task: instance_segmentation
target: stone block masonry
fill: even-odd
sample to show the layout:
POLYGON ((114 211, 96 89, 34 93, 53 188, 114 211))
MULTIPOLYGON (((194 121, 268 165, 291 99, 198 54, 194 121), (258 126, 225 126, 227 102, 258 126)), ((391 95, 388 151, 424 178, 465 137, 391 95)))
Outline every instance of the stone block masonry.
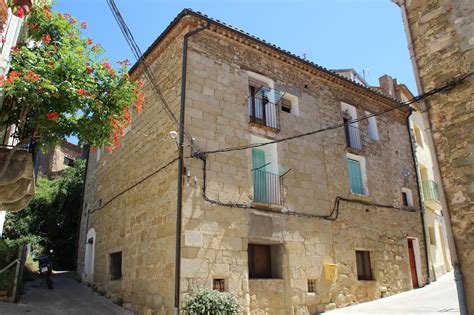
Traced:
MULTIPOLYGON (((449 91, 435 95, 426 100, 426 104, 438 160, 445 193, 461 270, 464 276, 464 285, 468 307, 468 314, 474 314, 474 185, 474 161, 473 157, 474 147, 474 116, 473 89, 474 75, 461 84, 449 91)), ((414 56, 420 81, 419 89, 425 92, 455 78, 473 71, 474 51, 473 22, 474 8, 472 1, 422 0, 418 1, 406 1, 407 19, 413 41, 414 56)))
MULTIPOLYGON (((345 134, 342 128, 319 135, 278 143, 266 151, 273 163, 269 167, 276 175, 291 170, 279 180, 280 203, 245 209, 213 204, 203 199, 203 161, 196 158, 185 158, 186 169, 183 188, 183 231, 181 249, 181 297, 200 287, 212 288, 214 280, 224 280, 225 290, 234 294, 242 304, 244 314, 309 314, 378 298, 411 289, 412 281, 406 238, 417 240, 417 276, 421 284, 426 281, 422 232, 419 211, 401 207, 401 187, 412 189, 416 201, 416 188, 406 125, 407 110, 397 110, 376 118, 381 140, 365 142, 363 151, 353 153, 363 160, 367 171, 366 197, 350 193, 345 134), (358 202, 340 202, 335 222, 314 217, 329 215, 338 196, 358 202), (323 268, 330 264, 336 266, 336 279, 326 279, 323 268), (356 261, 356 251, 368 252, 371 261, 356 261), (363 271, 371 278, 359 280, 363 271), (395 208, 380 207, 372 204, 387 205, 395 208)), ((358 116, 396 105, 395 101, 296 59, 224 27, 216 22, 189 40, 185 126, 199 150, 206 151, 281 138, 342 122, 341 102, 354 105, 358 116), (298 101, 298 112, 279 112, 280 132, 249 122, 248 91, 250 76, 263 78, 298 101)), ((93 226, 97 234, 93 283, 106 290, 109 295, 123 298, 126 304, 140 315, 172 309, 173 299, 176 167, 172 166, 122 195, 103 208, 83 217, 82 241, 86 244, 86 231, 93 226), (122 280, 110 280, 110 252, 122 251, 122 280)), ((145 85, 147 94, 145 112, 136 117, 121 149, 92 163, 85 201, 91 209, 112 198, 118 193, 175 156, 175 145, 148 140, 144 134, 165 138, 174 127, 156 108, 151 90, 145 85)), ((249 206, 254 204, 255 180, 252 174, 252 150, 207 155, 206 196, 212 200, 249 206)), ((202 16, 189 13, 179 17, 149 52, 147 56, 173 109, 178 111, 180 79, 180 51, 184 30, 190 23, 195 27, 206 22, 202 16)), ((358 128, 367 131, 367 122, 361 121, 358 128)), ((186 156, 191 153, 187 145, 186 156)))

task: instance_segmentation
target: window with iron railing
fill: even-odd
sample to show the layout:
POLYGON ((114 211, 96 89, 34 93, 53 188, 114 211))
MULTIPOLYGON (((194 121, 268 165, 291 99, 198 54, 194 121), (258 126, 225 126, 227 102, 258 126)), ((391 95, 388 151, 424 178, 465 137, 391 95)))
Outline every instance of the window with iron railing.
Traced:
POLYGON ((255 202, 271 204, 278 205, 281 203, 280 196, 280 175, 269 171, 265 167, 271 163, 266 161, 266 155, 264 150, 254 148, 252 151, 252 174, 253 180, 254 200, 255 202))
POLYGON ((279 130, 279 112, 276 97, 276 92, 272 89, 263 87, 257 88, 254 86, 249 86, 250 95, 248 100, 249 104, 249 108, 250 122, 271 128, 275 130, 279 130))

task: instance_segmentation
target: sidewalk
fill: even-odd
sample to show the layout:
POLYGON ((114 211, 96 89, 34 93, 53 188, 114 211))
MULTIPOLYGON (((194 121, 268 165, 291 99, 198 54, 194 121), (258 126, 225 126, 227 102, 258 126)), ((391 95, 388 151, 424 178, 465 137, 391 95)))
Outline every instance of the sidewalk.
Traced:
POLYGON ((422 288, 409 291, 385 298, 327 312, 325 314, 333 315, 340 314, 401 314, 408 315, 413 314, 434 315, 447 314, 452 315, 459 314, 459 307, 453 273, 451 272, 442 276, 435 282, 422 288))

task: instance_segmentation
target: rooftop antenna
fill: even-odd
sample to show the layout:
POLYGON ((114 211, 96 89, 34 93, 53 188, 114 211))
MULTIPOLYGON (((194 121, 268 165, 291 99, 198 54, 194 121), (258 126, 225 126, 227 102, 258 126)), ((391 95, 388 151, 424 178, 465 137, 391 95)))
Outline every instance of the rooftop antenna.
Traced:
POLYGON ((364 80, 367 81, 369 76, 370 69, 366 68, 362 69, 362 75, 364 80))

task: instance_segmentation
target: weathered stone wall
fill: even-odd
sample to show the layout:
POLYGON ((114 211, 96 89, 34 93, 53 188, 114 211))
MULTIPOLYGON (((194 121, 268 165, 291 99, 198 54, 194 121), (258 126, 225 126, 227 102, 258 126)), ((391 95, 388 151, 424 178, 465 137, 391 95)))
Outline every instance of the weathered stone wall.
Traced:
MULTIPOLYGON (((423 280, 425 276, 423 243, 419 213, 341 201, 336 222, 310 216, 330 214, 337 196, 392 206, 401 206, 401 186, 412 189, 417 203, 406 125, 407 111, 394 111, 378 118, 379 142, 366 142, 363 154, 367 160, 369 197, 358 197, 349 193, 344 133, 342 129, 278 144, 278 163, 291 169, 282 182, 283 212, 292 211, 302 213, 298 216, 270 211, 213 205, 203 199, 203 162, 195 158, 185 159, 186 173, 184 180, 181 297, 198 287, 212 287, 213 278, 225 279, 227 290, 239 298, 246 314, 307 314, 372 299, 410 289, 411 285, 407 251, 407 237, 417 238, 420 243, 423 280), (278 246, 280 279, 249 279, 247 245, 264 243, 278 246), (373 281, 356 281, 355 249, 371 250, 373 281), (339 277, 337 281, 324 280, 324 264, 336 264, 339 277), (307 293, 307 279, 316 279, 316 293, 307 293)), ((165 308, 171 312, 173 301, 175 203, 177 174, 175 163, 127 192, 121 193, 176 156, 176 146, 158 139, 168 139, 168 132, 175 129, 146 84, 145 89, 147 102, 141 115, 134 114, 134 121, 121 149, 101 156, 97 165, 90 165, 89 175, 96 173, 95 178, 87 183, 85 203, 88 209, 82 219, 81 245, 85 243, 85 233, 92 226, 97 234, 94 283, 114 298, 122 297, 127 305, 140 314, 165 308), (123 250, 123 280, 109 281, 108 254, 116 250, 123 250)), ((359 117, 367 110, 373 112, 395 103, 364 89, 333 77, 312 72, 293 61, 285 61, 216 33, 214 28, 191 37, 188 64, 186 110, 186 129, 195 139, 196 145, 203 151, 251 143, 251 135, 276 139, 342 122, 341 101, 357 106, 359 117), (249 124, 247 97, 248 69, 275 80, 275 87, 298 97, 299 116, 281 112, 281 132, 277 134, 249 124)), ((252 201, 251 151, 247 150, 208 155, 207 160, 207 198, 249 206, 252 201)), ((178 112, 182 36, 186 17, 158 45, 149 56, 159 83, 174 111, 178 112)), ((361 121, 360 128, 367 130, 367 124, 361 121)), ((186 145, 186 156, 191 152, 186 145)))
MULTIPOLYGON (((432 96, 426 100, 434 142, 438 157, 443 184, 447 199, 457 251, 464 278, 469 314, 474 313, 474 209, 473 205, 474 195, 473 183, 474 173, 474 134, 473 77, 471 76, 467 81, 449 91, 432 96)), ((419 0, 417 1, 407 1, 408 21, 413 39, 413 46, 422 86, 424 92, 444 84, 454 78, 472 71, 474 58, 473 47, 474 7, 472 1, 464 0, 455 1, 441 0, 419 0)))
MULTIPOLYGON (((84 270, 84 252, 85 236, 90 227, 96 230, 94 285, 103 290, 113 299, 122 298, 125 306, 132 309, 137 314, 157 314, 161 311, 172 312, 174 300, 174 276, 177 168, 177 147, 168 132, 178 129, 164 110, 161 101, 145 80, 145 101, 142 114, 132 113, 133 121, 122 142, 122 147, 109 153, 102 149, 99 153, 91 153, 87 180, 84 211, 82 219, 80 246, 78 262, 80 272, 84 270), (110 281, 109 253, 122 250, 122 280, 110 281)), ((171 31, 169 35, 147 58, 165 98, 174 114, 179 117, 182 38, 188 24, 184 23, 171 31)), ((133 73, 134 78, 141 78, 140 68, 133 73)))
MULTIPOLYGON (((305 314, 373 299, 407 290, 412 287, 407 251, 407 237, 416 237, 420 242, 422 278, 426 279, 422 229, 419 213, 341 202, 338 219, 333 222, 316 218, 291 216, 259 210, 234 208, 210 204, 202 199, 202 160, 190 159, 185 162, 191 176, 184 192, 184 201, 182 284, 183 294, 197 287, 212 287, 212 278, 226 278, 227 290, 237 295, 245 307, 245 311, 254 314, 305 314), (282 261, 282 280, 249 280, 247 254, 248 243, 280 244, 283 248, 282 261), (356 281, 355 249, 370 250, 375 281, 356 281), (336 282, 324 280, 323 263, 336 263, 340 279, 336 282), (316 294, 307 292, 307 279, 316 279, 316 294)), ((201 150, 210 150, 251 143, 251 134, 276 139, 342 122, 341 100, 357 107, 359 116, 386 108, 384 101, 344 87, 213 32, 206 31, 194 37, 190 45, 186 107, 186 129, 192 134, 201 150), (247 97, 248 76, 247 69, 275 80, 275 88, 299 97, 299 116, 281 112, 281 132, 275 134, 249 124, 247 97)), ((278 144, 278 162, 292 170, 283 179, 283 209, 311 215, 329 215, 337 196, 388 205, 401 205, 401 186, 412 189, 415 206, 418 202, 406 124, 407 112, 398 111, 377 117, 380 141, 366 141, 363 155, 366 157, 369 197, 358 197, 350 194, 346 162, 346 146, 343 128, 278 144)), ((252 197, 251 150, 212 154, 207 157, 207 197, 227 203, 250 204, 252 197)), ((367 122, 360 122, 360 128, 367 131, 367 122)))
POLYGON ((68 142, 65 142, 53 148, 49 148, 47 152, 45 153, 40 152, 38 160, 39 172, 44 176, 51 178, 58 176, 63 170, 70 167, 64 164, 64 158, 67 157, 75 160, 79 158, 81 154, 81 148, 78 146, 68 142))

